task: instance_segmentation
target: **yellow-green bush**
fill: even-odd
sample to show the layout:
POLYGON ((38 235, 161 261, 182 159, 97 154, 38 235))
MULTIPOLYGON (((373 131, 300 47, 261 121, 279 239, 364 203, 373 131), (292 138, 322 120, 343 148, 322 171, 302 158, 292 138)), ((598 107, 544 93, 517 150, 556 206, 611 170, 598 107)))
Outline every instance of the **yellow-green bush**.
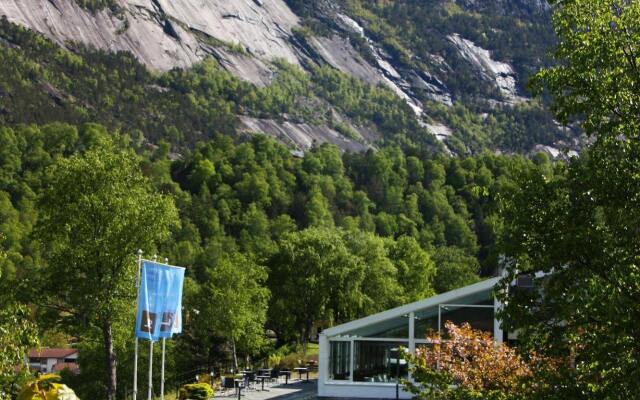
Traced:
POLYGON ((196 383, 182 386, 179 391, 179 400, 207 400, 213 398, 214 392, 212 386, 206 383, 196 383))
POLYGON ((282 356, 274 353, 274 354, 269 355, 268 360, 268 366, 271 367, 271 368, 280 366, 281 360, 282 360, 282 356))
POLYGON ((65 385, 61 383, 61 376, 54 374, 45 374, 27 383, 22 389, 18 396, 17 400, 79 400, 73 391, 65 385))

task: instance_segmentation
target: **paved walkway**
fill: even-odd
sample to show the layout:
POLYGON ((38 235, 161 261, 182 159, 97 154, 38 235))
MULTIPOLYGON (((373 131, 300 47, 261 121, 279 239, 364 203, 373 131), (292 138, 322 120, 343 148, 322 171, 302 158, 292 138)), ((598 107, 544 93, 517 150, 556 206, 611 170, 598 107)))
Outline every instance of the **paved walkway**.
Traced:
MULTIPOLYGON (((295 380, 286 385, 284 383, 272 386, 265 385, 265 391, 260 390, 261 386, 258 382, 256 386, 257 390, 243 390, 241 400, 312 400, 317 398, 317 380, 313 379, 306 383, 295 380)), ((232 390, 216 393, 215 398, 230 400, 237 399, 237 393, 232 390)))

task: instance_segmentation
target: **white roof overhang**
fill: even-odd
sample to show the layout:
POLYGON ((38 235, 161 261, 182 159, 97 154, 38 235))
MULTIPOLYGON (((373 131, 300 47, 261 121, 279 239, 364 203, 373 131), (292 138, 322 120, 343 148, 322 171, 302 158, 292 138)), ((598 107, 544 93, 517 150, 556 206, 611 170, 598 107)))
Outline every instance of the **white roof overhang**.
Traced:
POLYGON ((456 300, 467 298, 483 292, 492 291, 501 278, 495 277, 470 285, 437 295, 415 302, 404 305, 339 325, 324 330, 322 334, 329 338, 346 334, 359 329, 364 328, 370 325, 383 323, 387 321, 407 315, 412 312, 416 312, 443 304, 449 304, 456 303, 456 300))

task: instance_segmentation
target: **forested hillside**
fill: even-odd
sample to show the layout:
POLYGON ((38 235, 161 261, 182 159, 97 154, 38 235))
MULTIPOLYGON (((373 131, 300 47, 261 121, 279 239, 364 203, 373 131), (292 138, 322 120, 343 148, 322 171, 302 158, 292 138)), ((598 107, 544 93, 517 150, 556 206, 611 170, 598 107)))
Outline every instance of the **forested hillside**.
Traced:
POLYGON ((408 0, 391 2, 350 0, 339 2, 341 8, 329 1, 287 1, 296 12, 304 17, 305 33, 311 36, 330 37, 337 26, 342 26, 356 49, 374 65, 381 60, 388 62, 387 77, 395 82, 424 109, 428 122, 450 128, 450 135, 444 139, 448 146, 459 155, 488 148, 519 153, 530 151, 538 145, 556 146, 562 150, 579 149, 578 132, 559 128, 548 109, 545 101, 531 99, 527 84, 532 74, 550 64, 550 51, 556 40, 550 25, 550 8, 545 2, 531 1, 504 2, 500 1, 470 1, 454 2, 437 0, 421 1, 408 0), (348 15, 351 21, 336 20, 334 14, 341 11, 348 15))
MULTIPOLYGON (((240 144, 220 133, 199 144, 180 160, 170 161, 171 146, 165 141, 152 148, 135 142, 129 135, 111 134, 98 124, 76 126, 58 123, 0 129, 1 136, 0 229, 6 236, 2 243, 9 256, 2 262, 4 284, 21 287, 18 297, 27 302, 42 298, 31 290, 47 256, 32 234, 38 219, 38 196, 49 187, 48 169, 55 161, 114 141, 113 149, 136 149, 140 167, 157 191, 170 195, 179 209, 180 223, 169 240, 154 251, 187 268, 186 309, 203 310, 186 324, 187 334, 175 344, 184 351, 174 357, 183 367, 215 361, 215 348, 231 338, 226 326, 216 324, 218 310, 210 301, 213 289, 231 295, 236 284, 266 288, 271 294, 268 311, 262 318, 252 319, 259 328, 234 336, 240 353, 258 354, 269 349, 258 345, 262 336, 262 324, 276 332, 281 343, 297 340, 307 321, 291 319, 288 310, 298 306, 298 298, 282 284, 295 280, 301 266, 288 252, 317 251, 331 267, 326 274, 336 292, 322 292, 323 303, 309 312, 316 318, 338 323, 479 280, 480 274, 493 274, 496 264, 495 240, 503 225, 496 209, 496 194, 512 185, 513 171, 536 170, 551 177, 553 167, 545 156, 533 162, 522 157, 508 158, 485 154, 468 158, 432 157, 415 151, 404 153, 396 146, 357 154, 343 154, 335 146, 323 145, 298 158, 273 140, 260 135, 240 144)), ((93 352, 90 342, 81 342, 87 355, 93 352)), ((74 335, 91 337, 89 331, 77 331, 74 335)), ((99 390, 86 382, 88 392, 99 390)), ((293 285, 301 290, 312 290, 302 285, 293 285)), ((255 317, 262 312, 258 301, 255 317)), ((268 298, 261 294, 265 307, 268 298)))
POLYGON ((283 61, 278 64, 278 72, 271 85, 261 88, 239 79, 221 68, 215 60, 207 59, 190 70, 175 69, 167 73, 156 74, 148 70, 129 54, 123 53, 116 54, 87 49, 80 45, 72 51, 65 50, 39 35, 1 19, 0 36, 5 45, 0 47, 0 55, 3 61, 0 65, 0 121, 9 124, 63 121, 72 123, 101 122, 110 128, 126 131, 138 139, 153 142, 164 139, 184 150, 218 133, 230 135, 239 134, 239 115, 278 119, 284 118, 331 126, 351 140, 364 141, 359 133, 333 116, 335 109, 358 125, 370 126, 389 142, 402 142, 407 137, 417 144, 438 147, 434 137, 420 125, 408 105, 386 88, 372 86, 327 67, 315 67, 311 76, 283 61))

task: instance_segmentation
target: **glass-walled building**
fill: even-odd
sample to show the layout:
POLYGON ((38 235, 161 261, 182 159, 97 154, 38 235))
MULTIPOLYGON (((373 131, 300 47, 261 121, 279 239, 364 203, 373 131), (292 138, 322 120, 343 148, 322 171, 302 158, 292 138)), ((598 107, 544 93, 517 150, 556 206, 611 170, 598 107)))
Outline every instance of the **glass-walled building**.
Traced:
MULTIPOLYGON (((503 341, 503 332, 494 315, 499 306, 493 295, 495 287, 500 278, 493 278, 478 283, 330 328, 326 329, 320 336, 320 347, 318 393, 320 397, 370 398, 395 398, 397 378, 409 378, 409 368, 405 361, 397 357, 401 346, 413 353, 417 347, 429 345, 428 335, 443 330, 445 321, 451 321, 457 324, 468 322, 473 328, 491 332, 498 343, 503 341)), ((410 398, 410 394, 400 391, 400 398, 410 398)))

